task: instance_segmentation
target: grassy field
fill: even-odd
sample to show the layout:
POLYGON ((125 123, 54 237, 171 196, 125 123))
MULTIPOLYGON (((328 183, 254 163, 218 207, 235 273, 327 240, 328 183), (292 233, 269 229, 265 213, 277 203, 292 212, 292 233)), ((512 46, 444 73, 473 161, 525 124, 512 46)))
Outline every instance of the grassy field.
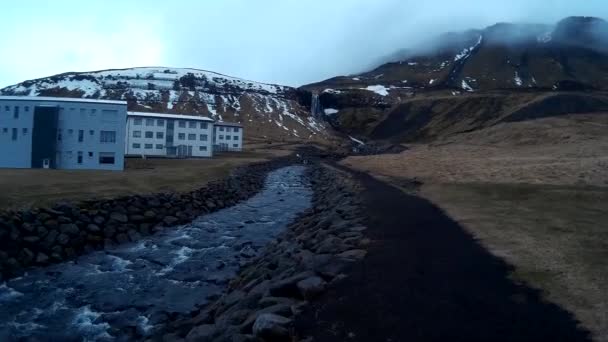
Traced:
POLYGON ((146 159, 127 159, 125 172, 101 171, 11 169, 0 169, 0 209, 14 209, 26 207, 42 206, 65 200, 75 201, 84 199, 117 197, 121 195, 153 193, 167 191, 187 191, 200 187, 213 180, 223 178, 236 167, 290 154, 293 146, 268 146, 264 149, 219 155, 211 159, 146 159))
POLYGON ((515 267, 513 278, 544 290, 547 299, 564 307, 574 313, 584 326, 593 332, 596 341, 608 342, 608 205, 608 188, 588 187, 514 184, 432 184, 422 187, 421 194, 440 206, 452 217, 478 238, 493 253, 504 258, 515 267))

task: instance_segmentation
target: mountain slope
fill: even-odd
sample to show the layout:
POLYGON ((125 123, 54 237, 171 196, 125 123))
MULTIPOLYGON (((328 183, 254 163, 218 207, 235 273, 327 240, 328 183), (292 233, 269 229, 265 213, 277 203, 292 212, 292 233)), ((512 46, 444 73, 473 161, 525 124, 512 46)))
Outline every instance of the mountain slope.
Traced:
POLYGON ((77 73, 67 73, 20 83, 0 90, 1 95, 53 96, 127 100, 129 110, 149 112, 198 114, 220 120, 239 122, 243 124, 248 133, 248 138, 273 139, 321 140, 332 138, 325 124, 311 116, 308 109, 300 104, 300 97, 308 95, 290 87, 253 82, 212 72, 194 69, 167 68, 161 67, 146 67, 77 73))
POLYGON ((383 64, 371 71, 355 75, 337 77, 301 87, 319 95, 320 107, 334 127, 348 134, 375 139, 394 139, 402 141, 413 141, 419 139, 433 139, 442 135, 474 130, 496 124, 498 119, 521 113, 518 118, 527 120, 537 117, 606 110, 606 93, 608 89, 608 23, 600 18, 572 17, 563 20, 554 25, 500 23, 484 29, 442 35, 425 47, 414 50, 402 50, 392 56, 394 60, 383 64))

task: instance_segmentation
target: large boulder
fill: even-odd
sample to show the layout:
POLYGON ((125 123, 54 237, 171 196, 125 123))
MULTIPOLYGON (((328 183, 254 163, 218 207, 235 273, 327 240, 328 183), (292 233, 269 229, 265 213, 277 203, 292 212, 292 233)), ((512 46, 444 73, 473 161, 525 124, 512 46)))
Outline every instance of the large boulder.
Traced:
POLYGON ((302 297, 308 300, 312 299, 316 297, 324 291, 326 284, 324 280, 317 276, 313 276, 300 281, 296 284, 301 293, 302 297))
POLYGON ((267 313, 258 316, 253 326, 253 334, 257 337, 269 342, 273 342, 290 341, 289 331, 286 326, 291 323, 293 320, 275 314, 267 313))

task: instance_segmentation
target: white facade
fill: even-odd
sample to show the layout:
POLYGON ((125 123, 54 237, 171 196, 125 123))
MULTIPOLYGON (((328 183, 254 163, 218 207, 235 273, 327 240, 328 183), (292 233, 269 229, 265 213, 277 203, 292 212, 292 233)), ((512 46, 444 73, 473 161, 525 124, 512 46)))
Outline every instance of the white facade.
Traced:
POLYGON ((242 125, 234 123, 222 122, 216 122, 214 125, 214 149, 217 151, 242 151, 243 145, 243 129, 242 125))
POLYGON ((129 112, 126 126, 127 136, 125 142, 125 150, 127 155, 137 156, 182 157, 211 157, 213 153, 213 120, 205 117, 137 112, 129 112))
POLYGON ((123 101, 115 101, 69 98, 0 96, 0 167, 11 168, 30 168, 85 169, 124 170, 124 149, 127 103, 123 101))

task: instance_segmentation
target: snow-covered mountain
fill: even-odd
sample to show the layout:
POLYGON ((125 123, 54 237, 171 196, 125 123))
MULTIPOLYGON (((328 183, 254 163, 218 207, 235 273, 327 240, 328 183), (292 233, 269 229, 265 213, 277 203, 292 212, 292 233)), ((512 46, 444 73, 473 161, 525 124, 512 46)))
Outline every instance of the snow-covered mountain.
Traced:
POLYGON ((193 69, 157 67, 134 68, 75 73, 67 73, 23 82, 0 90, 1 95, 53 96, 124 100, 128 102, 129 110, 138 111, 183 114, 197 114, 211 117, 217 120, 242 123, 248 131, 248 137, 259 138, 325 139, 329 136, 326 125, 309 114, 310 110, 299 103, 305 103, 300 98, 311 95, 291 87, 253 82, 208 71, 193 69))

